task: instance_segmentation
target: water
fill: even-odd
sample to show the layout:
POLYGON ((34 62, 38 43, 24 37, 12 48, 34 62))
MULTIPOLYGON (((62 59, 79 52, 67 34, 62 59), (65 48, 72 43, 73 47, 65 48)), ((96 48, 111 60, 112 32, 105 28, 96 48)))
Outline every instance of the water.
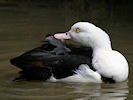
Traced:
POLYGON ((121 3, 121 9, 117 9, 117 4, 110 7, 109 13, 107 7, 105 6, 105 2, 96 3, 97 0, 91 1, 89 6, 87 0, 83 0, 87 2, 83 2, 78 0, 60 2, 60 0, 55 1, 51 1, 43 2, 45 1, 35 2, 26 1, 28 2, 9 1, 2 0, 0 3, 0 63, 1 61, 0 68, 0 99, 3 100, 126 100, 132 100, 133 96, 133 83, 132 79, 133 73, 133 47, 132 45, 133 41, 133 37, 132 30, 133 32, 132 14, 130 13, 132 10, 129 4, 129 7, 121 3), (78 21, 89 21, 99 26, 109 33, 112 43, 112 47, 120 51, 125 55, 128 60, 130 68, 130 73, 128 82, 125 82, 113 84, 75 83, 59 83, 61 82, 56 83, 37 81, 31 81, 13 82, 12 80, 19 75, 18 74, 19 69, 11 65, 9 62, 10 59, 19 55, 31 49, 40 45, 42 40, 44 40, 44 34, 49 33, 64 32, 69 30, 71 25, 78 21))

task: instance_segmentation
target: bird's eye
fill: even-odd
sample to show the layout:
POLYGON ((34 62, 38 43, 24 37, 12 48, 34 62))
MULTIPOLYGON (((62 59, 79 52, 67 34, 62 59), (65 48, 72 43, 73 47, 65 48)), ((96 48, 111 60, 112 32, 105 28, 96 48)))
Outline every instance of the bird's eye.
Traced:
POLYGON ((78 29, 77 27, 75 30, 76 33, 79 33, 80 31, 79 27, 78 29))

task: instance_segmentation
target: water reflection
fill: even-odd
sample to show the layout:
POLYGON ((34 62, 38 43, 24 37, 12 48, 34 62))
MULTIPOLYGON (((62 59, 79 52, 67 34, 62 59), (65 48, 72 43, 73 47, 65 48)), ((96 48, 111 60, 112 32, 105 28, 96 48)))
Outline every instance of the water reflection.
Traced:
POLYGON ((72 88, 76 89, 71 93, 79 93, 83 94, 82 93, 86 94, 85 96, 80 98, 74 99, 72 100, 90 100, 88 99, 95 100, 126 100, 127 98, 127 96, 129 92, 128 87, 128 83, 126 82, 122 82, 124 83, 109 84, 76 84, 71 87, 72 88))

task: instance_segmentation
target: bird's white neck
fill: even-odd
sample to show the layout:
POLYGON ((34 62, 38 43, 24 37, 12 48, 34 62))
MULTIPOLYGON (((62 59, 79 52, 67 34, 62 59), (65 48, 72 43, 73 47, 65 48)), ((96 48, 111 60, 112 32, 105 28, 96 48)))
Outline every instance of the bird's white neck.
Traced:
POLYGON ((92 47, 93 51, 93 52, 102 51, 111 51, 112 50, 111 45, 105 45, 107 46, 96 47, 92 47))

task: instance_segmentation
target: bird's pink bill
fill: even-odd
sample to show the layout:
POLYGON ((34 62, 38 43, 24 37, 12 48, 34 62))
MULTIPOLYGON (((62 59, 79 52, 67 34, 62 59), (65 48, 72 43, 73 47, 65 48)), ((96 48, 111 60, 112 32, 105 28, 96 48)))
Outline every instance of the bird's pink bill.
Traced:
POLYGON ((63 33, 58 33, 53 36, 57 39, 71 39, 71 36, 69 34, 63 33))

